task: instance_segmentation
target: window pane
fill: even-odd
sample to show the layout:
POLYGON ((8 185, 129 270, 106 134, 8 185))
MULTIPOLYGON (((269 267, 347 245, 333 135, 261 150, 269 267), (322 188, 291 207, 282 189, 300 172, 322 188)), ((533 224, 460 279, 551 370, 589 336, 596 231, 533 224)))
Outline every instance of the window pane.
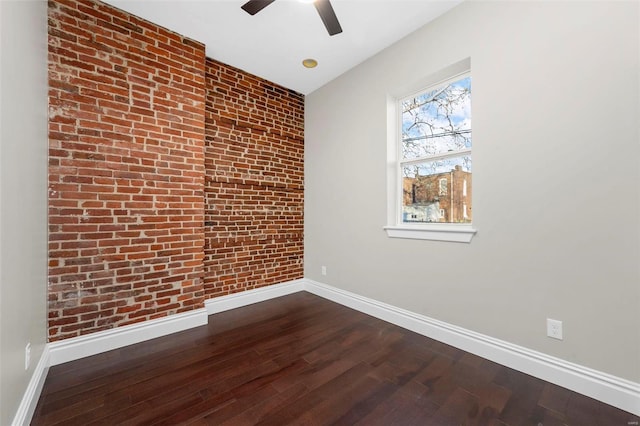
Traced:
POLYGON ((403 193, 402 219, 403 223, 434 223, 472 223, 472 164, 470 156, 461 156, 413 165, 406 165, 402 167, 403 193))
POLYGON ((466 77, 437 89, 428 91, 402 101, 402 153, 403 159, 411 159, 454 151, 471 147, 471 77, 466 77))

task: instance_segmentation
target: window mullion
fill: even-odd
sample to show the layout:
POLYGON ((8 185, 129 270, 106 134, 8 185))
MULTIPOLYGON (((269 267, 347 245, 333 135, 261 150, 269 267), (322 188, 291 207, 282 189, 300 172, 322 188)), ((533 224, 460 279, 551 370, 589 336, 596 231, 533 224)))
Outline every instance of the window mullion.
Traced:
POLYGON ((429 156, 425 156, 413 159, 405 160, 400 160, 400 167, 405 166, 417 165, 426 162, 436 161, 438 160, 462 156, 467 155, 471 155, 472 148, 468 148, 459 150, 448 152, 436 155, 429 156))

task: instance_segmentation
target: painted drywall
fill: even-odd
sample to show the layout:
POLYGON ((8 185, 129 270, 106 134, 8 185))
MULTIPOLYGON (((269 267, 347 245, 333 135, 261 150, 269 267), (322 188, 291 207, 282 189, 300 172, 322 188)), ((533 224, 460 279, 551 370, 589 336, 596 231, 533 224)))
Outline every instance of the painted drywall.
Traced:
POLYGON ((1 1, 0 6, 0 159, 0 418, 0 425, 10 424, 41 355, 46 341, 46 312, 47 172, 47 2, 1 1), (29 369, 25 371, 25 345, 31 342, 31 360, 29 369))
POLYGON ((640 271, 639 74, 639 6, 637 2, 466 2, 305 98, 305 276, 309 278, 636 382, 640 380, 640 315, 640 271), (387 220, 386 170, 387 97, 464 58, 471 58, 474 183, 474 225, 479 231, 470 244, 388 238, 383 228, 387 220), (564 321, 564 341, 546 338, 546 318, 564 321))

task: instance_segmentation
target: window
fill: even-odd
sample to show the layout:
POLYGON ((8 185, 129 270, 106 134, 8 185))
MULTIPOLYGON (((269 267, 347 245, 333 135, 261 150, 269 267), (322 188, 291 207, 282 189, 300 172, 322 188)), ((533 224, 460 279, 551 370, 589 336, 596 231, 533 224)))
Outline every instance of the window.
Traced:
POLYGON ((471 227, 472 163, 471 87, 470 61, 466 60, 452 66, 430 79, 427 89, 415 90, 407 96, 398 96, 390 99, 389 107, 395 117, 388 116, 395 134, 389 133, 389 175, 388 183, 390 196, 389 223, 385 228, 389 236, 394 237, 469 242, 476 231, 471 227))
POLYGON ((447 179, 445 178, 441 178, 443 179, 439 179, 439 195, 442 196, 447 194, 447 179))

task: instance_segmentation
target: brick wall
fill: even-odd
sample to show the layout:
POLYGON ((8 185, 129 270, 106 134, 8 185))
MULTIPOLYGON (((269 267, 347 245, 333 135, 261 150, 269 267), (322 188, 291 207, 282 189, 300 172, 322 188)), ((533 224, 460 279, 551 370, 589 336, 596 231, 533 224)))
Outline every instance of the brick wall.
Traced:
POLYGON ((50 155, 49 172, 49 340, 58 340, 203 307, 204 185, 204 151, 205 53, 203 45, 99 2, 88 0, 54 0, 49 2, 50 155))
POLYGON ((406 221, 431 221, 455 223, 472 222, 472 173, 462 170, 461 165, 456 165, 448 172, 426 175, 419 175, 414 177, 404 176, 403 181, 403 214, 407 214, 406 221))
POLYGON ((49 336, 50 342, 203 307, 204 299, 303 277, 303 150, 304 96, 213 60, 205 59, 205 46, 97 1, 83 0, 56 0, 49 2, 50 155, 49 174, 49 336))
POLYGON ((205 293, 208 298, 282 282, 303 277, 303 213, 304 99, 302 95, 213 60, 206 59, 206 140, 205 153, 206 175, 205 194, 206 202, 205 225, 205 293))

